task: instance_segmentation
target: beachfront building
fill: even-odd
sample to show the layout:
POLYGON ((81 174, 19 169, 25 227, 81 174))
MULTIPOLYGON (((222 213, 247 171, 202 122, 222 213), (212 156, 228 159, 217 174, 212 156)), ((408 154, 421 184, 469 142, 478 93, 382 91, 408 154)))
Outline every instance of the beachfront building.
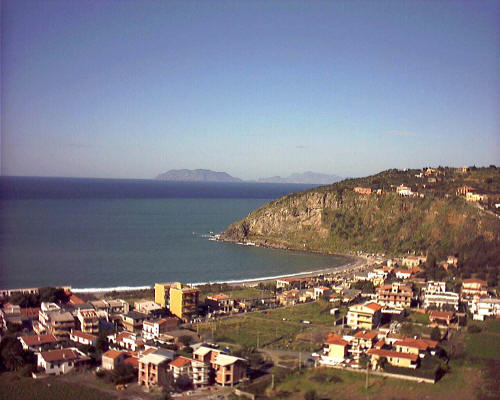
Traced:
POLYGON ((375 328, 380 324, 381 318, 381 312, 382 306, 376 303, 372 302, 368 302, 364 304, 359 304, 351 306, 347 314, 347 324, 350 328, 355 329, 360 329, 371 330, 375 328))
POLYGON ((227 314, 231 312, 234 306, 234 300, 230 298, 230 297, 226 295, 221 293, 213 296, 208 296, 205 301, 205 302, 208 307, 209 312, 213 312, 216 311, 227 314))
POLYGON ((169 307, 170 289, 174 284, 175 283, 169 282, 165 282, 161 283, 155 283, 155 298, 154 302, 164 308, 169 307))
POLYGON ((42 303, 39 313, 39 324, 33 324, 34 331, 39 334, 47 333, 51 333, 59 340, 65 339, 69 338, 70 333, 75 327, 75 322, 74 318, 70 312, 62 311, 60 307, 54 303, 42 303))
POLYGON ((190 287, 177 282, 170 287, 170 309, 171 313, 184 321, 189 321, 192 317, 197 315, 198 311, 199 295, 199 289, 190 287))

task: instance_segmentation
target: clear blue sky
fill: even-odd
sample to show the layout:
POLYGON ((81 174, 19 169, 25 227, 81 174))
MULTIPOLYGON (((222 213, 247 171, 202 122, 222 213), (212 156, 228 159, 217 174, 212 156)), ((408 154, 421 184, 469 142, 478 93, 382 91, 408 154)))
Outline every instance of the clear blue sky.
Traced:
POLYGON ((500 1, 314 1, 169 1, 3 0, 2 5, 2 160, 2 175, 20 175, 149 178, 172 168, 207 168, 249 179, 309 170, 346 176, 362 176, 390 168, 500 164, 500 1))

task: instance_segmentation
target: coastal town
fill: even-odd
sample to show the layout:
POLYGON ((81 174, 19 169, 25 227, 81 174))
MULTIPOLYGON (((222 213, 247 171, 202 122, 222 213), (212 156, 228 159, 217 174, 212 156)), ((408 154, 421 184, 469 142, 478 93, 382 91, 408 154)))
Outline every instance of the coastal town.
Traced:
POLYGON ((71 287, 1 290, 2 357, 7 369, 21 371, 33 380, 42 382, 52 376, 84 376, 90 387, 100 380, 109 393, 132 393, 139 398, 264 398, 277 396, 281 378, 292 371, 337 371, 374 378, 379 377, 415 382, 420 385, 438 385, 449 369, 449 361, 458 354, 462 335, 479 335, 480 330, 499 329, 500 303, 496 287, 481 278, 456 278, 461 267, 458 256, 452 255, 440 261, 420 254, 388 259, 381 255, 358 254, 353 265, 321 273, 279 278, 272 281, 252 281, 233 286, 225 284, 194 286, 177 282, 155 283, 152 289, 139 292, 97 294, 72 292, 71 287))

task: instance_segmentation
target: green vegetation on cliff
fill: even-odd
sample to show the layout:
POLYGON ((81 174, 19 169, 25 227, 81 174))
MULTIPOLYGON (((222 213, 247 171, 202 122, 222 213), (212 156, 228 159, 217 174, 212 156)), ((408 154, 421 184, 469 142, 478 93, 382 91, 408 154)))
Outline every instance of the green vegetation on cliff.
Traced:
POLYGON ((441 168, 420 176, 422 170, 389 170, 370 177, 345 180, 335 184, 285 196, 270 203, 253 212, 246 218, 231 225, 222 235, 223 240, 238 241, 251 241, 265 246, 336 253, 359 251, 397 255, 408 253, 433 253, 437 258, 452 254, 458 254, 463 265, 497 266, 500 261, 500 218, 495 212, 494 203, 500 201, 494 195, 500 193, 500 169, 491 168, 473 168, 466 173, 450 168, 441 168), (473 187, 476 193, 485 193, 490 195, 482 204, 466 202, 464 198, 456 194, 458 188, 463 186, 473 187), (410 198, 397 195, 395 188, 400 185, 408 186, 416 194, 410 198), (372 189, 372 195, 364 195, 354 192, 354 187, 363 187, 372 189), (380 188, 381 194, 374 193, 380 188))

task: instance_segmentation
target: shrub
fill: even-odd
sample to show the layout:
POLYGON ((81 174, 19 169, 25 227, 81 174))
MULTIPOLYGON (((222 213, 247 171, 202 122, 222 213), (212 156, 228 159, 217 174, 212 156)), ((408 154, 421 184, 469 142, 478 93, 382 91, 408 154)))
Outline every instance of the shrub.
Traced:
POLYGON ((479 326, 475 325, 470 325, 469 327, 468 325, 467 331, 470 333, 479 333, 481 332, 481 328, 479 326))
POLYGON ((315 390, 310 390, 305 393, 304 398, 306 400, 317 400, 318 398, 315 390))

